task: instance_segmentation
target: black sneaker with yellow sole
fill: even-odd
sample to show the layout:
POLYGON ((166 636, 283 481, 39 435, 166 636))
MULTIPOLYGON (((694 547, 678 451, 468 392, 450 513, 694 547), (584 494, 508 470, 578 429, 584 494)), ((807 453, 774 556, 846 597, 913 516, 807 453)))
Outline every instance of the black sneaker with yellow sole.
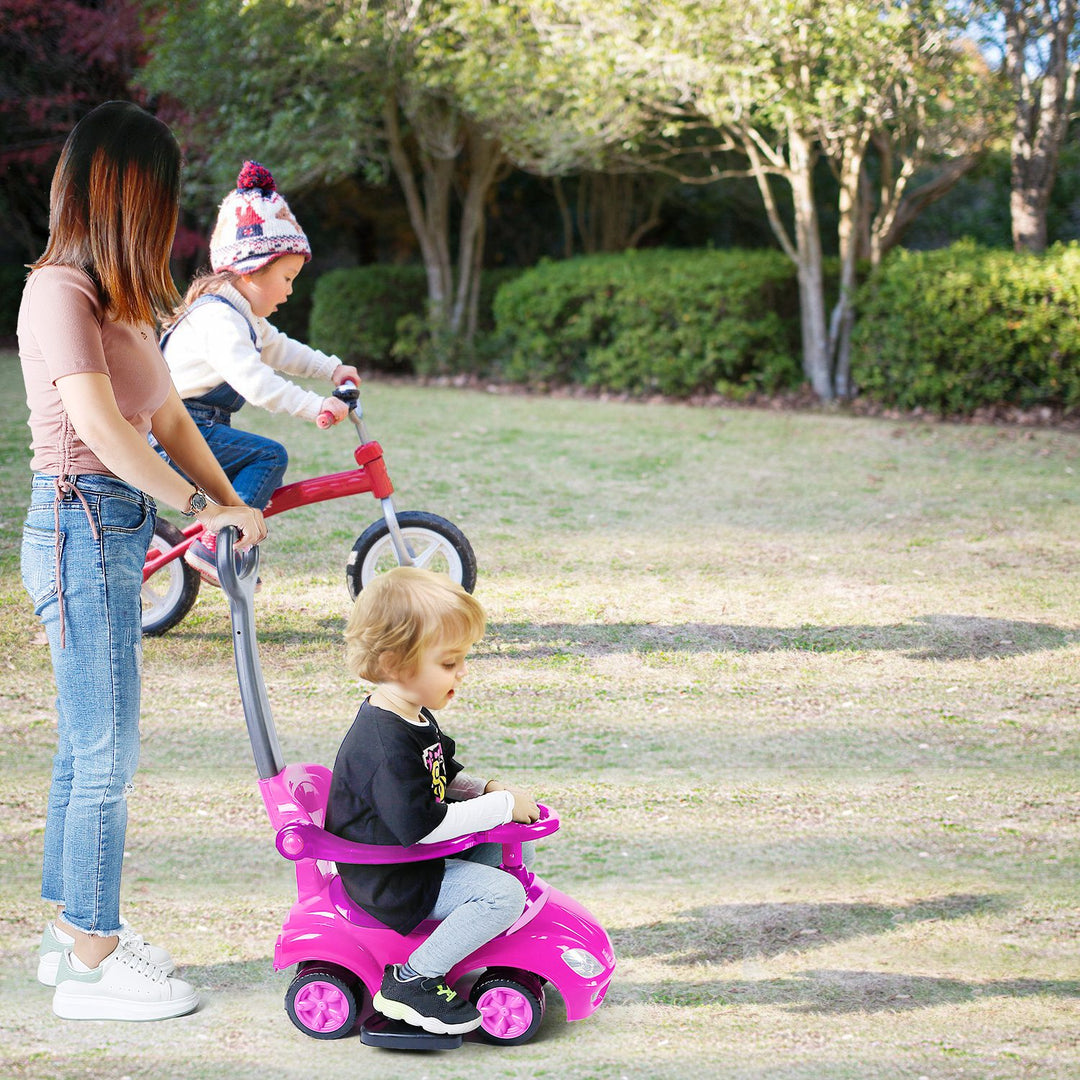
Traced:
POLYGON ((384 1016, 404 1022, 435 1034, 464 1034, 480 1026, 482 1017, 475 1006, 447 985, 444 977, 431 977, 417 976, 403 980, 397 965, 387 965, 380 990, 373 998, 373 1007, 384 1016))

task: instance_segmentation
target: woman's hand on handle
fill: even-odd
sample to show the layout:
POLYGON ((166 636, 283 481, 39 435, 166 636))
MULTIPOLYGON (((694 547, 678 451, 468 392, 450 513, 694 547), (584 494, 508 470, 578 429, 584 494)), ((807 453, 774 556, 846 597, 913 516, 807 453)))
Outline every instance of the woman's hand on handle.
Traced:
POLYGON ((216 533, 229 525, 235 526, 241 534, 233 550, 239 553, 249 549, 260 543, 267 535, 268 530, 261 510, 245 505, 223 506, 209 502, 206 509, 197 515, 197 520, 210 531, 216 533))

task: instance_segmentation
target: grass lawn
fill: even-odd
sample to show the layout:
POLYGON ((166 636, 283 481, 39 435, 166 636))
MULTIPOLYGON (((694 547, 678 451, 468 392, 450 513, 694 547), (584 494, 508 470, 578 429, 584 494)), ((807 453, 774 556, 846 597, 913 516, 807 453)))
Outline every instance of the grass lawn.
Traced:
MULTIPOLYGON (((473 1045, 436 1057, 371 1050, 355 1038, 319 1043, 294 1030, 281 1006, 289 975, 272 971, 272 946, 293 892, 290 868, 274 851, 242 722, 224 597, 208 588, 180 627, 145 644, 143 752, 130 812, 124 903, 127 919, 171 950, 204 997, 195 1015, 154 1025, 56 1022, 33 972, 45 910, 38 900, 40 842, 54 733, 50 660, 18 578, 18 541, 28 488, 25 412, 16 358, 0 353, 0 798, 3 804, 0 888, 0 1074, 15 1080, 362 1077, 629 1078, 1066 1080, 1080 1074, 1076 684, 1080 683, 1080 438, 1074 433, 533 397, 370 383, 364 401, 405 509, 426 509, 454 520, 474 543, 489 625, 460 698, 443 718, 472 770, 525 785, 560 812, 564 828, 539 848, 538 870, 593 910, 610 930, 620 962, 608 1000, 592 1018, 570 1025, 555 994, 538 1038, 519 1049, 473 1045)), ((330 762, 359 700, 341 668, 346 554, 377 508, 369 495, 275 517, 264 554, 258 612, 263 667, 286 759, 330 762)), ((352 428, 327 431, 245 409, 242 421, 289 444, 291 479, 349 467, 352 428)))

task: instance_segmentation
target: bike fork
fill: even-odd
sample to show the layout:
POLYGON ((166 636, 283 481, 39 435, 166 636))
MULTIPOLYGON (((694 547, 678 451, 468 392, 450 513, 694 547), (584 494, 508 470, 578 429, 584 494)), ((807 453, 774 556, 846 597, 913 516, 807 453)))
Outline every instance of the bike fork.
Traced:
POLYGON ((392 498, 386 497, 380 501, 392 544, 393 544, 399 565, 406 566, 413 566, 415 554, 409 546, 400 528, 393 503, 392 498))

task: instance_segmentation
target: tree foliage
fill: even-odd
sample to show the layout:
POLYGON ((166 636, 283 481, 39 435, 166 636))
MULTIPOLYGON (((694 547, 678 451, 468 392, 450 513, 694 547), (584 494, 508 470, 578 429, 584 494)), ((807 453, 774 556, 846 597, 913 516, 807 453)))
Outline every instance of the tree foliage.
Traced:
MULTIPOLYGON (((611 5, 598 0, 567 0, 604 13, 625 62, 638 68, 631 93, 648 95, 657 115, 669 118, 659 133, 685 131, 704 121, 722 137, 716 148, 735 150, 757 182, 777 243, 799 268, 804 370, 815 392, 824 399, 849 393, 848 356, 856 260, 863 248, 877 254, 895 240, 904 218, 905 190, 914 175, 937 158, 955 158, 948 177, 920 190, 923 205, 974 163, 993 126, 975 121, 987 111, 986 79, 956 41, 960 25, 949 8, 921 0, 903 0, 887 5, 853 3, 849 0, 764 0, 748 6, 725 0, 659 0, 655 3, 611 5), (837 179, 841 270, 839 298, 830 320, 826 316, 817 164, 824 154, 837 179), (869 159, 876 152, 877 187, 870 182, 869 159), (789 201, 794 213, 790 226, 782 210, 789 201)), ((732 173, 728 165, 712 170, 718 180, 732 173)))
POLYGON ((377 4, 354 0, 314 3, 309 0, 199 0, 181 11, 165 5, 154 18, 155 54, 144 75, 147 85, 183 100, 190 114, 184 129, 192 145, 196 184, 222 186, 244 156, 266 157, 285 185, 324 182, 359 168, 395 178, 405 200, 427 273, 431 319, 452 334, 470 335, 476 319, 484 241, 484 214, 494 183, 511 164, 548 174, 599 162, 605 144, 627 138, 634 113, 603 95, 605 54, 598 42, 585 48, 589 59, 548 46, 563 33, 555 5, 544 0, 390 0, 377 4), (225 86, 207 74, 229 70, 225 86))
POLYGON ((129 82, 140 60, 142 37, 133 0, 104 0, 95 3, 76 0, 0 0, 0 179, 0 213, 14 244, 28 260, 37 257, 47 236, 49 181, 62 144, 71 128, 89 110, 107 99, 134 97, 129 82))

